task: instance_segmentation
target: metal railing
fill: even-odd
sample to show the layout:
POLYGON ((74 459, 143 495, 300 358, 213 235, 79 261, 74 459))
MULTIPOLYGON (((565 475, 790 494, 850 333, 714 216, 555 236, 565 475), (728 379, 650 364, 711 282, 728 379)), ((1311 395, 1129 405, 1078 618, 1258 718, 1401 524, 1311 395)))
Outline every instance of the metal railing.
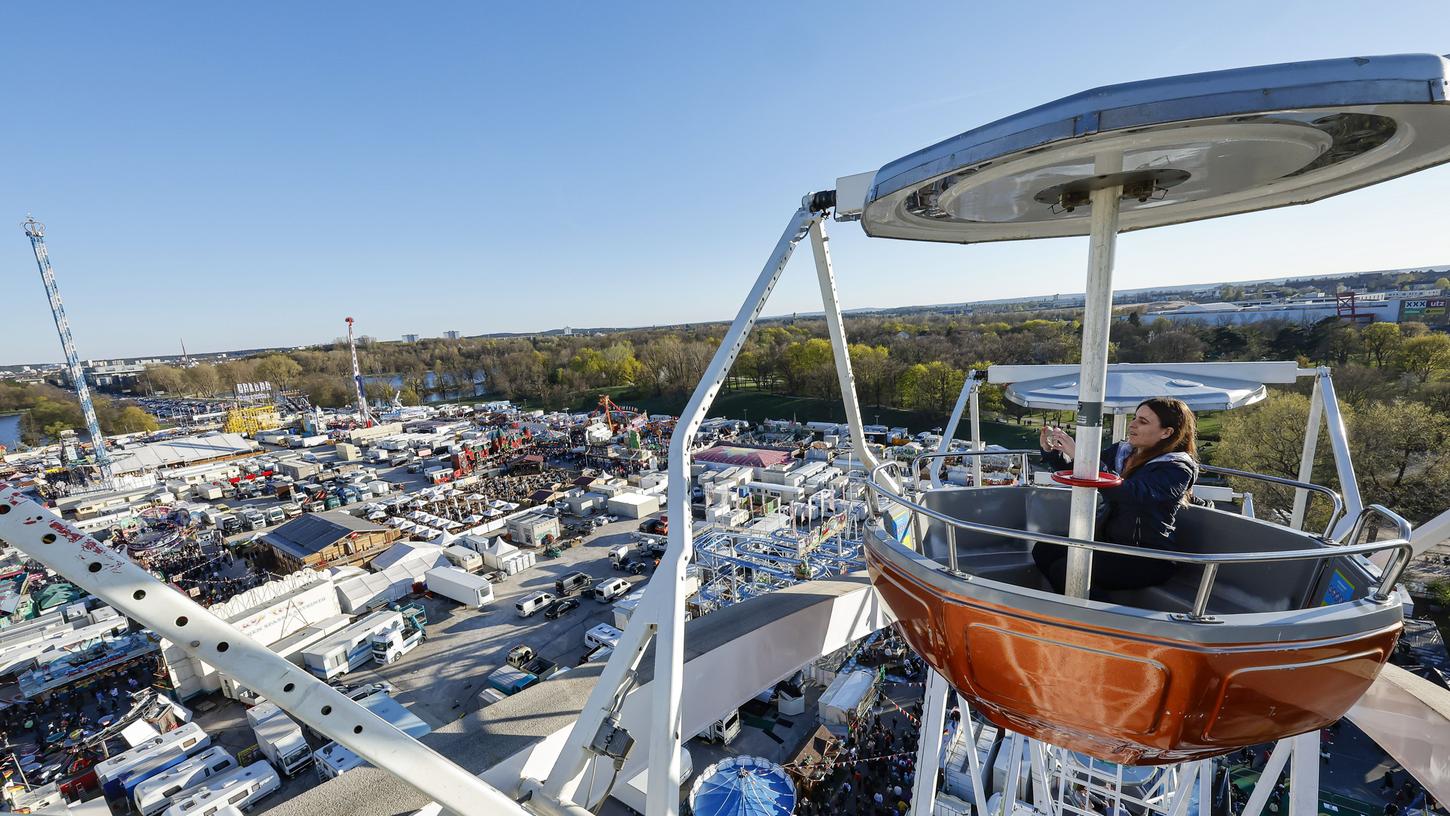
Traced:
MULTIPOLYGON (((910 512, 913 535, 922 555, 927 558, 923 519, 938 521, 947 531, 947 569, 959 576, 956 542, 957 530, 1133 557, 1202 566, 1203 570, 1189 617, 1196 620, 1208 619, 1207 609, 1220 565, 1271 563, 1293 561, 1321 561, 1342 557, 1390 551, 1393 557, 1382 570, 1379 584, 1369 598, 1378 603, 1389 603, 1395 584, 1412 557, 1409 539, 1410 525, 1406 520, 1381 505, 1370 505, 1359 513, 1349 534, 1331 546, 1295 550, 1236 553, 1193 553, 1161 550, 1080 539, 961 520, 913 501, 884 486, 879 476, 884 469, 900 467, 901 462, 884 462, 872 470, 865 483, 873 499, 867 504, 874 517, 880 519, 882 499, 906 508, 910 512), (1359 544, 1354 543, 1372 516, 1379 516, 1396 524, 1398 537, 1392 540, 1359 544)), ((1001 452, 971 451, 923 455, 919 459, 942 455, 1005 455, 1001 452)), ((1333 491, 1318 485, 1281 480, 1293 486, 1325 492, 1337 499, 1333 491)), ((1004 454, 1015 455, 1022 451, 1011 451, 1004 454)))
POLYGON ((1202 472, 1260 481, 1298 489, 1302 489, 1326 495, 1332 502, 1333 508, 1324 532, 1320 537, 1325 540, 1331 540, 1333 530, 1344 512, 1344 503, 1339 493, 1325 486, 1286 478, 1221 467, 1199 464, 1198 468, 1202 472))

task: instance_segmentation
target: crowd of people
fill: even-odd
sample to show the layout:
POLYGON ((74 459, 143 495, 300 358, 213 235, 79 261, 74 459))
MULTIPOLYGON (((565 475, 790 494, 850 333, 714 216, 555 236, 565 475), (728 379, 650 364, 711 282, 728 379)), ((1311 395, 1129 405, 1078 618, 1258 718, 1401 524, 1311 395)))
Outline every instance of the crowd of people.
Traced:
POLYGON ((266 579, 265 572, 257 569, 250 556, 246 555, 240 557, 217 536, 204 539, 185 537, 165 549, 140 553, 133 556, 138 564, 162 580, 176 585, 205 607, 228 600, 237 594, 257 586, 266 579))
MULTIPOLYGON (((12 755, 30 767, 33 774, 48 776, 64 771, 64 758, 73 754, 90 736, 130 711, 133 693, 153 686, 159 670, 159 656, 153 652, 129 663, 97 674, 46 695, 44 699, 21 699, 6 703, 0 710, 0 741, 3 745, 3 753, 12 755)), ((33 785, 46 779, 31 779, 33 785)))
POLYGON ((917 701, 900 710, 877 713, 856 722, 839 746, 834 759, 829 761, 824 782, 802 790, 796 811, 800 816, 847 813, 865 816, 887 816, 905 814, 909 810, 915 773, 921 706, 917 701))

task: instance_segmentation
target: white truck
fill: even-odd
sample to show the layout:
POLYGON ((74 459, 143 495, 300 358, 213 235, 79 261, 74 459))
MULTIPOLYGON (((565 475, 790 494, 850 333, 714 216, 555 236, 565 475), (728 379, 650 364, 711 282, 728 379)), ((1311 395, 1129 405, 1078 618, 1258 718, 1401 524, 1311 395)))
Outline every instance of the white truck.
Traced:
POLYGON ((302 650, 301 656, 304 667, 320 679, 328 680, 366 664, 373 655, 371 644, 374 635, 392 630, 404 629, 403 617, 399 612, 383 610, 373 613, 334 633, 302 650))
POLYGON ((290 777, 312 762, 312 754, 300 726, 276 705, 270 702, 264 702, 247 710, 247 719, 252 728, 261 752, 283 775, 290 777))
POLYGON ((636 542, 628 542, 617 546, 608 551, 608 555, 612 566, 616 568, 623 568, 628 559, 630 554, 636 550, 637 546, 636 542))
POLYGON ((424 576, 427 588, 430 592, 456 601, 471 608, 479 608, 493 602, 494 598, 492 584, 484 577, 472 574, 456 567, 436 567, 425 572, 424 576))
POLYGON ((398 661, 401 657, 420 645, 425 637, 423 632, 414 628, 403 630, 393 629, 373 635, 371 641, 371 648, 374 662, 380 665, 390 665, 398 661))

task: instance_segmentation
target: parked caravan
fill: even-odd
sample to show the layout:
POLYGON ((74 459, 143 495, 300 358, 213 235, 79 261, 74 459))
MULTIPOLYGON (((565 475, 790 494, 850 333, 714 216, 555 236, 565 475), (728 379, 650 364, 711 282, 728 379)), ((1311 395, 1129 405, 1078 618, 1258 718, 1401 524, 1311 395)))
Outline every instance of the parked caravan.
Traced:
POLYGON ((149 739, 122 753, 99 762, 94 767, 95 774, 105 796, 114 799, 127 798, 141 782, 184 761, 190 754, 210 746, 210 737, 193 721, 164 734, 149 739))
POLYGON ((618 629, 606 623, 600 623, 584 633, 584 645, 587 652, 602 646, 608 646, 612 647, 616 644, 623 633, 618 629))
POLYGON ((243 810, 279 788, 281 784, 280 777, 267 761, 263 760, 215 776, 176 798, 165 812, 165 816, 213 816, 225 808, 230 807, 243 810))
POLYGON ((133 795, 135 810, 143 816, 150 816, 165 809, 176 795, 191 788, 208 779, 238 767, 237 760, 221 746, 214 746, 137 785, 133 795))
MULTIPOLYGON (((410 737, 417 739, 429 734, 431 729, 426 723, 395 700, 384 690, 361 697, 357 702, 410 737)), ((354 768, 367 765, 366 761, 345 747, 331 741, 315 753, 315 767, 320 781, 326 781, 354 768)))
POLYGON ((402 615, 394 611, 377 611, 301 651, 303 665, 316 676, 325 681, 370 663, 373 658, 371 643, 373 635, 403 627, 402 615))

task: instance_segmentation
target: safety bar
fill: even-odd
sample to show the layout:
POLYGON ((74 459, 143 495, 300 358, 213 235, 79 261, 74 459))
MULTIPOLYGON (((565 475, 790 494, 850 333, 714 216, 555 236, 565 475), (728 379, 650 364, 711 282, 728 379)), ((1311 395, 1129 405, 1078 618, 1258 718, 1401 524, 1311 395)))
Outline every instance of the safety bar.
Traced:
POLYGON ((1321 537, 1326 540, 1332 539, 1332 532, 1344 511, 1344 503, 1338 492, 1322 485, 1280 477, 1221 467, 1199 464, 1199 471, 1233 477, 1256 480, 1320 493, 1329 497, 1333 505, 1331 516, 1321 537))
MULTIPOLYGON (((941 522, 948 531, 948 568, 958 574, 955 541, 957 529, 1015 539, 1020 539, 1113 554, 1179 563, 1203 565, 1204 569, 1190 617, 1199 620, 1207 618, 1206 609, 1220 565, 1293 561, 1320 560, 1392 550, 1396 557, 1383 571, 1379 585, 1369 599, 1381 603, 1388 602, 1395 584, 1411 558, 1408 523, 1390 511, 1378 506, 1367 507, 1356 520, 1357 529, 1372 511, 1396 522, 1402 536, 1393 540, 1363 544, 1341 544, 1328 548, 1240 553, 1192 553, 1169 551, 1079 539, 1048 533, 1035 532, 965 521, 931 509, 896 494, 881 485, 877 477, 883 469, 900 466, 900 462, 884 462, 872 470, 865 483, 875 499, 883 497, 912 511, 912 523, 915 536, 925 556, 925 540, 920 520, 924 517, 941 522)), ((879 516, 878 501, 868 503, 879 516)))

